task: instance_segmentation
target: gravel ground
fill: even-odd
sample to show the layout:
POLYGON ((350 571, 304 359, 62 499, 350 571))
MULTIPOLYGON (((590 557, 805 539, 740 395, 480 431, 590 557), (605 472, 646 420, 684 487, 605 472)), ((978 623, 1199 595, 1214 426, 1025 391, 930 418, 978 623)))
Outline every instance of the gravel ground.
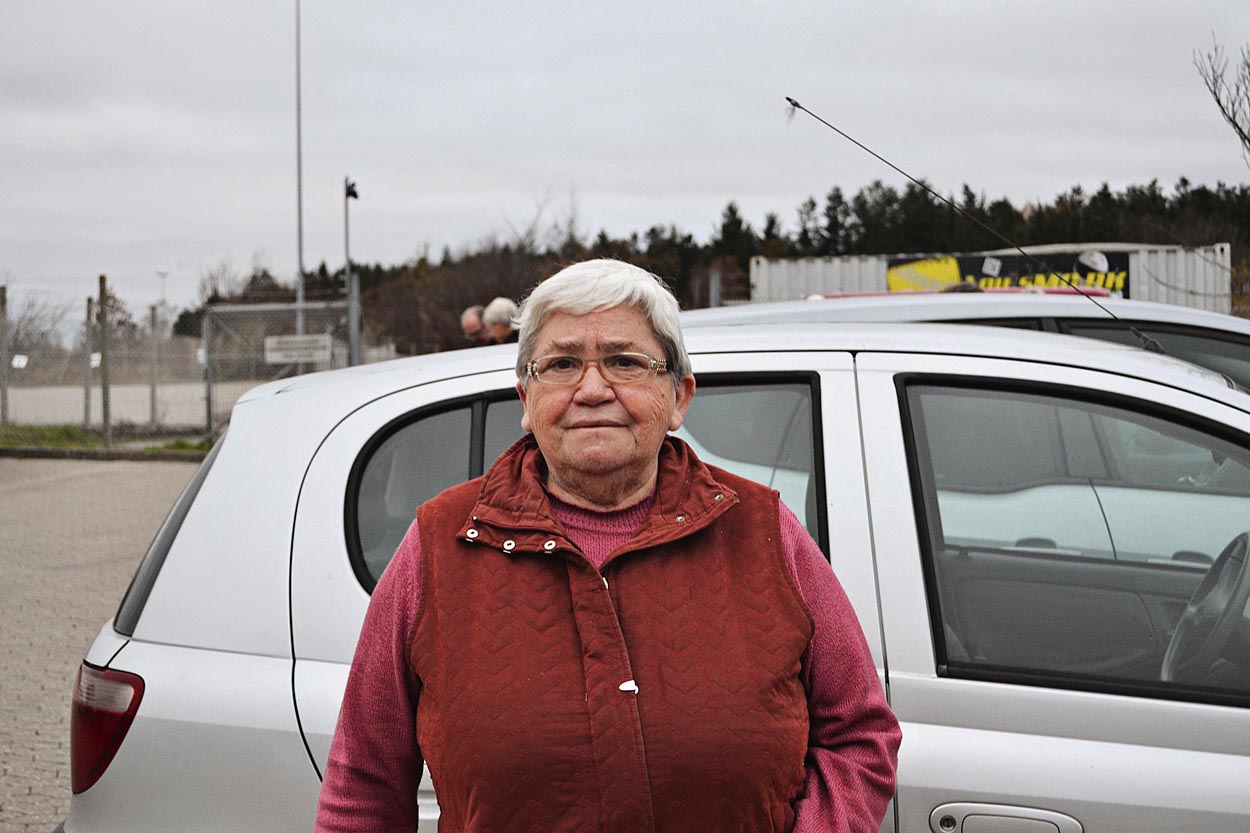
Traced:
POLYGON ((197 467, 194 463, 18 459, 0 458, 0 670, 0 816, 0 833, 50 833, 66 816, 69 804, 68 743, 69 705, 78 665, 100 626, 113 615, 133 572, 172 503, 197 467))

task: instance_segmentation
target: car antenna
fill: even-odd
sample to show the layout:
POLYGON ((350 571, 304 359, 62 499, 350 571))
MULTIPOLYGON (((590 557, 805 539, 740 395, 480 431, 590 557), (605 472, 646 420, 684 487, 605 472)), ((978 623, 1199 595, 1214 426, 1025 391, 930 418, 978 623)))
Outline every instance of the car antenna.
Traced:
MULTIPOLYGON (((802 105, 794 98, 786 96, 786 100, 790 107, 789 114, 791 119, 796 111, 804 112, 909 180, 972 222, 1052 275, 1056 275, 1078 294, 1088 299, 1114 320, 1123 326, 1138 339, 1142 347, 1148 351, 1165 354, 1165 350, 1157 340, 1124 321, 1066 276, 1056 271, 997 230, 962 208, 954 202, 940 194, 926 184, 817 114, 802 105)), ((1077 258, 1089 265, 1082 255, 1077 258)))

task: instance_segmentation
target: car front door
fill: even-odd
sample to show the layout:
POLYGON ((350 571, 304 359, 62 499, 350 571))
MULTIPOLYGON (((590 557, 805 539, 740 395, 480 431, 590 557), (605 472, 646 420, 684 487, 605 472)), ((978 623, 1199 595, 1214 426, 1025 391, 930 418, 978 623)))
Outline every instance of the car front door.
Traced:
POLYGON ((1250 414, 1163 386, 1106 373, 1030 362, 962 357, 862 354, 856 360, 865 458, 892 705, 904 728, 896 805, 900 830, 946 833, 1009 830, 1102 832, 1183 831, 1250 830, 1250 634, 1243 592, 1250 587, 1250 558, 1242 532, 1250 531, 1250 414))

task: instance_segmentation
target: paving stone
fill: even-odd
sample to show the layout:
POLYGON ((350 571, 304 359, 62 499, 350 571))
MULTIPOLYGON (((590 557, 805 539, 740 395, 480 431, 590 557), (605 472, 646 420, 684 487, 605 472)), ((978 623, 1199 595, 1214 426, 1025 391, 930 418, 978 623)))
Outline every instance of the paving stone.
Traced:
POLYGON ((0 649, 0 713, 0 833, 50 833, 65 817, 69 808, 68 733, 70 700, 78 666, 95 633, 114 613, 134 571, 170 506, 195 470, 194 463, 20 459, 0 458, 0 649))

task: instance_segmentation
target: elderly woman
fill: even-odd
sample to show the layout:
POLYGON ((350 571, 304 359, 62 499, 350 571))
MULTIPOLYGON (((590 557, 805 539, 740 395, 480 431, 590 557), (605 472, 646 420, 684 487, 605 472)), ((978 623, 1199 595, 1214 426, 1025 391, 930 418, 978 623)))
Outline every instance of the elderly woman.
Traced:
POLYGON ((504 297, 497 297, 483 308, 481 320, 491 343, 516 343, 519 337, 517 332, 514 328, 514 321, 518 312, 517 306, 511 299, 504 297))
POLYGON ((876 831, 892 794, 900 728, 886 704, 862 631, 827 561, 776 492, 703 463, 670 432, 680 427, 696 387, 671 294, 648 272, 614 261, 591 261, 569 267, 536 288, 522 307, 517 369, 525 435, 480 478, 450 489, 419 508, 417 518, 374 593, 351 671, 320 799, 318 831, 414 830, 421 762, 429 763, 446 831, 600 831, 618 833, 665 831, 876 831))

